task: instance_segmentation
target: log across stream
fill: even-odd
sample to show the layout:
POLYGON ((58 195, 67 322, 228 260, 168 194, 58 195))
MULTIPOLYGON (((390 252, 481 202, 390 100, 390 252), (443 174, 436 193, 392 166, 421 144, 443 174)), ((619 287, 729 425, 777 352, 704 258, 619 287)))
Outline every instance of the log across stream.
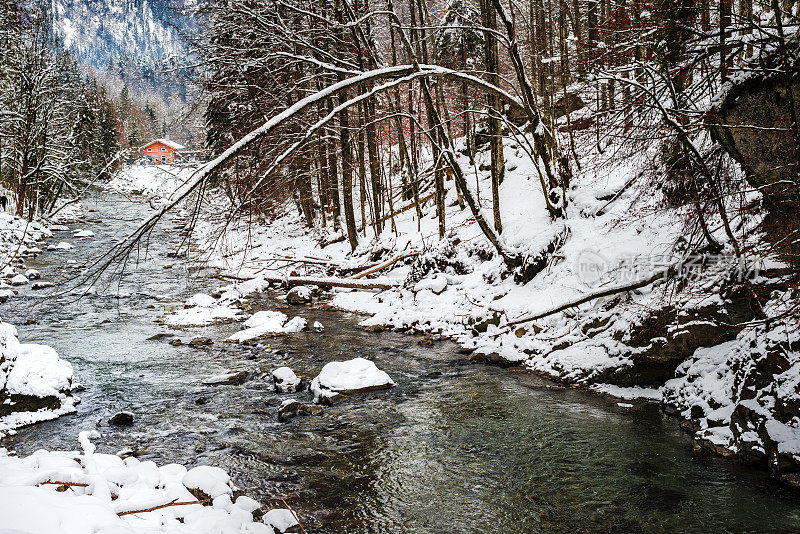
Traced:
MULTIPOLYGON (((18 324, 22 340, 47 343, 71 362, 84 389, 77 414, 25 428, 0 443, 25 455, 39 449, 73 449, 78 431, 98 428, 103 436, 95 441, 101 453, 133 448, 138 456, 161 463, 210 464, 226 468, 245 492, 273 507, 284 497, 312 532, 556 532, 795 531, 800 529, 799 495, 770 481, 764 473, 692 451, 689 438, 653 404, 623 403, 555 385, 533 376, 472 363, 448 342, 422 347, 417 338, 393 332, 371 333, 357 326, 360 317, 330 309, 323 302, 281 311, 325 324, 325 332, 303 332, 240 345, 218 342, 240 328, 237 324, 178 330, 158 326, 155 319, 199 290, 210 291, 221 281, 203 277, 167 256, 179 221, 169 220, 155 231, 138 265, 129 264, 122 280, 81 299, 69 295, 43 301, 27 293, 2 305, 2 316, 18 324), (343 399, 323 412, 278 423, 277 408, 288 396, 274 392, 262 374, 285 364, 304 377, 313 377, 325 363, 359 356, 371 358, 397 382, 396 388, 343 399), (249 370, 243 383, 213 386, 202 384, 209 376, 240 370, 249 370), (111 428, 105 422, 118 410, 131 410, 135 418, 133 427, 111 428), (170 335, 186 341, 197 335, 213 339, 213 345, 171 346, 170 335)), ((47 253, 29 263, 51 279, 70 260, 83 261, 134 227, 149 212, 147 204, 108 194, 86 202, 92 221, 69 226, 95 231, 95 239, 76 241, 72 251, 47 253)), ((249 312, 284 306, 278 293, 266 293, 248 301, 249 312)))

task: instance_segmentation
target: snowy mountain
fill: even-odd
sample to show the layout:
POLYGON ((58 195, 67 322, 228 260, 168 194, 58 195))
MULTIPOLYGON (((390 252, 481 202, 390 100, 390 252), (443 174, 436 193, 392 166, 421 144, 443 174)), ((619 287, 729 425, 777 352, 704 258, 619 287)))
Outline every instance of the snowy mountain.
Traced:
POLYGON ((112 70, 123 76, 134 73, 151 79, 157 70, 165 65, 173 63, 184 56, 184 47, 177 28, 186 28, 186 21, 179 11, 185 3, 181 0, 51 0, 55 31, 62 37, 66 46, 83 64, 101 71, 112 70))

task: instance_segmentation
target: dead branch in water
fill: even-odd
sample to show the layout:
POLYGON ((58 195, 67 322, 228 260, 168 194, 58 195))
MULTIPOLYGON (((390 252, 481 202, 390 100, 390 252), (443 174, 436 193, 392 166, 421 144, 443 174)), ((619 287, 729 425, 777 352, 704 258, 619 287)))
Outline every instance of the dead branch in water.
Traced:
POLYGON ((281 500, 290 512, 300 527, 303 534, 307 534, 299 518, 295 512, 294 511, 282 497, 281 500))

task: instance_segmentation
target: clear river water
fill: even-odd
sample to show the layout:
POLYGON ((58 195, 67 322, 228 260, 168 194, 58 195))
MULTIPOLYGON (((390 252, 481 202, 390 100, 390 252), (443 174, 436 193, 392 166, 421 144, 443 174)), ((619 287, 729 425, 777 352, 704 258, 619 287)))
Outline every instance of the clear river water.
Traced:
MULTIPOLYGON (((324 323, 324 333, 305 332, 243 345, 220 343, 240 324, 173 330, 155 321, 196 291, 211 289, 221 283, 168 255, 180 240, 183 221, 174 217, 158 227, 136 262, 128 262, 124 275, 81 299, 69 295, 47 298, 28 290, 0 307, 2 318, 17 325, 22 341, 49 344, 74 365, 76 380, 85 386, 77 413, 25 428, 0 443, 25 455, 41 448, 75 449, 79 430, 99 429, 98 451, 113 453, 128 446, 158 463, 213 464, 227 469, 243 490, 269 507, 282 507, 282 497, 296 510, 310 532, 517 533, 546 532, 800 532, 800 493, 774 483, 765 472, 693 451, 690 438, 654 404, 619 405, 616 401, 558 385, 537 377, 473 363, 448 341, 424 348, 416 337, 393 332, 369 333, 358 326, 359 316, 331 309, 323 303, 281 311, 324 323), (273 392, 268 379, 257 377, 241 385, 205 386, 202 380, 227 370, 251 370, 261 374, 287 364, 299 375, 314 376, 327 361, 370 357, 396 381, 397 388, 346 398, 318 416, 299 417, 287 423, 277 422, 276 409, 287 396, 273 392), (147 339, 165 331, 187 341, 196 334, 214 338, 213 345, 198 348, 168 345, 169 339, 147 339), (107 418, 121 409, 136 413, 133 428, 108 427, 107 418)), ((46 252, 28 263, 50 280, 64 274, 67 260, 85 261, 134 228, 151 210, 144 198, 107 194, 87 200, 88 218, 69 227, 95 231, 95 239, 73 240, 70 232, 57 233, 52 241, 73 241, 72 251, 46 252)), ((265 293, 247 301, 252 311, 282 307, 278 293, 265 293)))

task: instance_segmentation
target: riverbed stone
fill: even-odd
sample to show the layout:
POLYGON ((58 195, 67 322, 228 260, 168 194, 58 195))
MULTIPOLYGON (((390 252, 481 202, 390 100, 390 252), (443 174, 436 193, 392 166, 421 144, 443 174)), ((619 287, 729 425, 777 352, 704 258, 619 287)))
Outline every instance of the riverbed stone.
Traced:
POLYGON ((320 406, 309 405, 301 403, 295 399, 286 399, 280 406, 278 410, 278 420, 281 422, 285 422, 299 415, 321 415, 324 410, 320 406))
POLYGON ((203 384, 215 386, 226 385, 242 385, 250 376, 250 372, 246 370, 222 374, 213 376, 203 381, 203 384))
POLYGON ((31 289, 34 290, 39 290, 47 288, 54 287, 54 283, 48 281, 44 281, 40 280, 35 282, 31 284, 31 289))
POLYGON ((127 411, 121 411, 112 416, 108 421, 108 424, 114 426, 132 426, 134 423, 134 413, 127 411))
POLYGON ((197 337, 193 338, 189 341, 188 346, 193 347, 209 346, 213 344, 213 340, 208 337, 204 337, 200 336, 202 337, 197 337))

